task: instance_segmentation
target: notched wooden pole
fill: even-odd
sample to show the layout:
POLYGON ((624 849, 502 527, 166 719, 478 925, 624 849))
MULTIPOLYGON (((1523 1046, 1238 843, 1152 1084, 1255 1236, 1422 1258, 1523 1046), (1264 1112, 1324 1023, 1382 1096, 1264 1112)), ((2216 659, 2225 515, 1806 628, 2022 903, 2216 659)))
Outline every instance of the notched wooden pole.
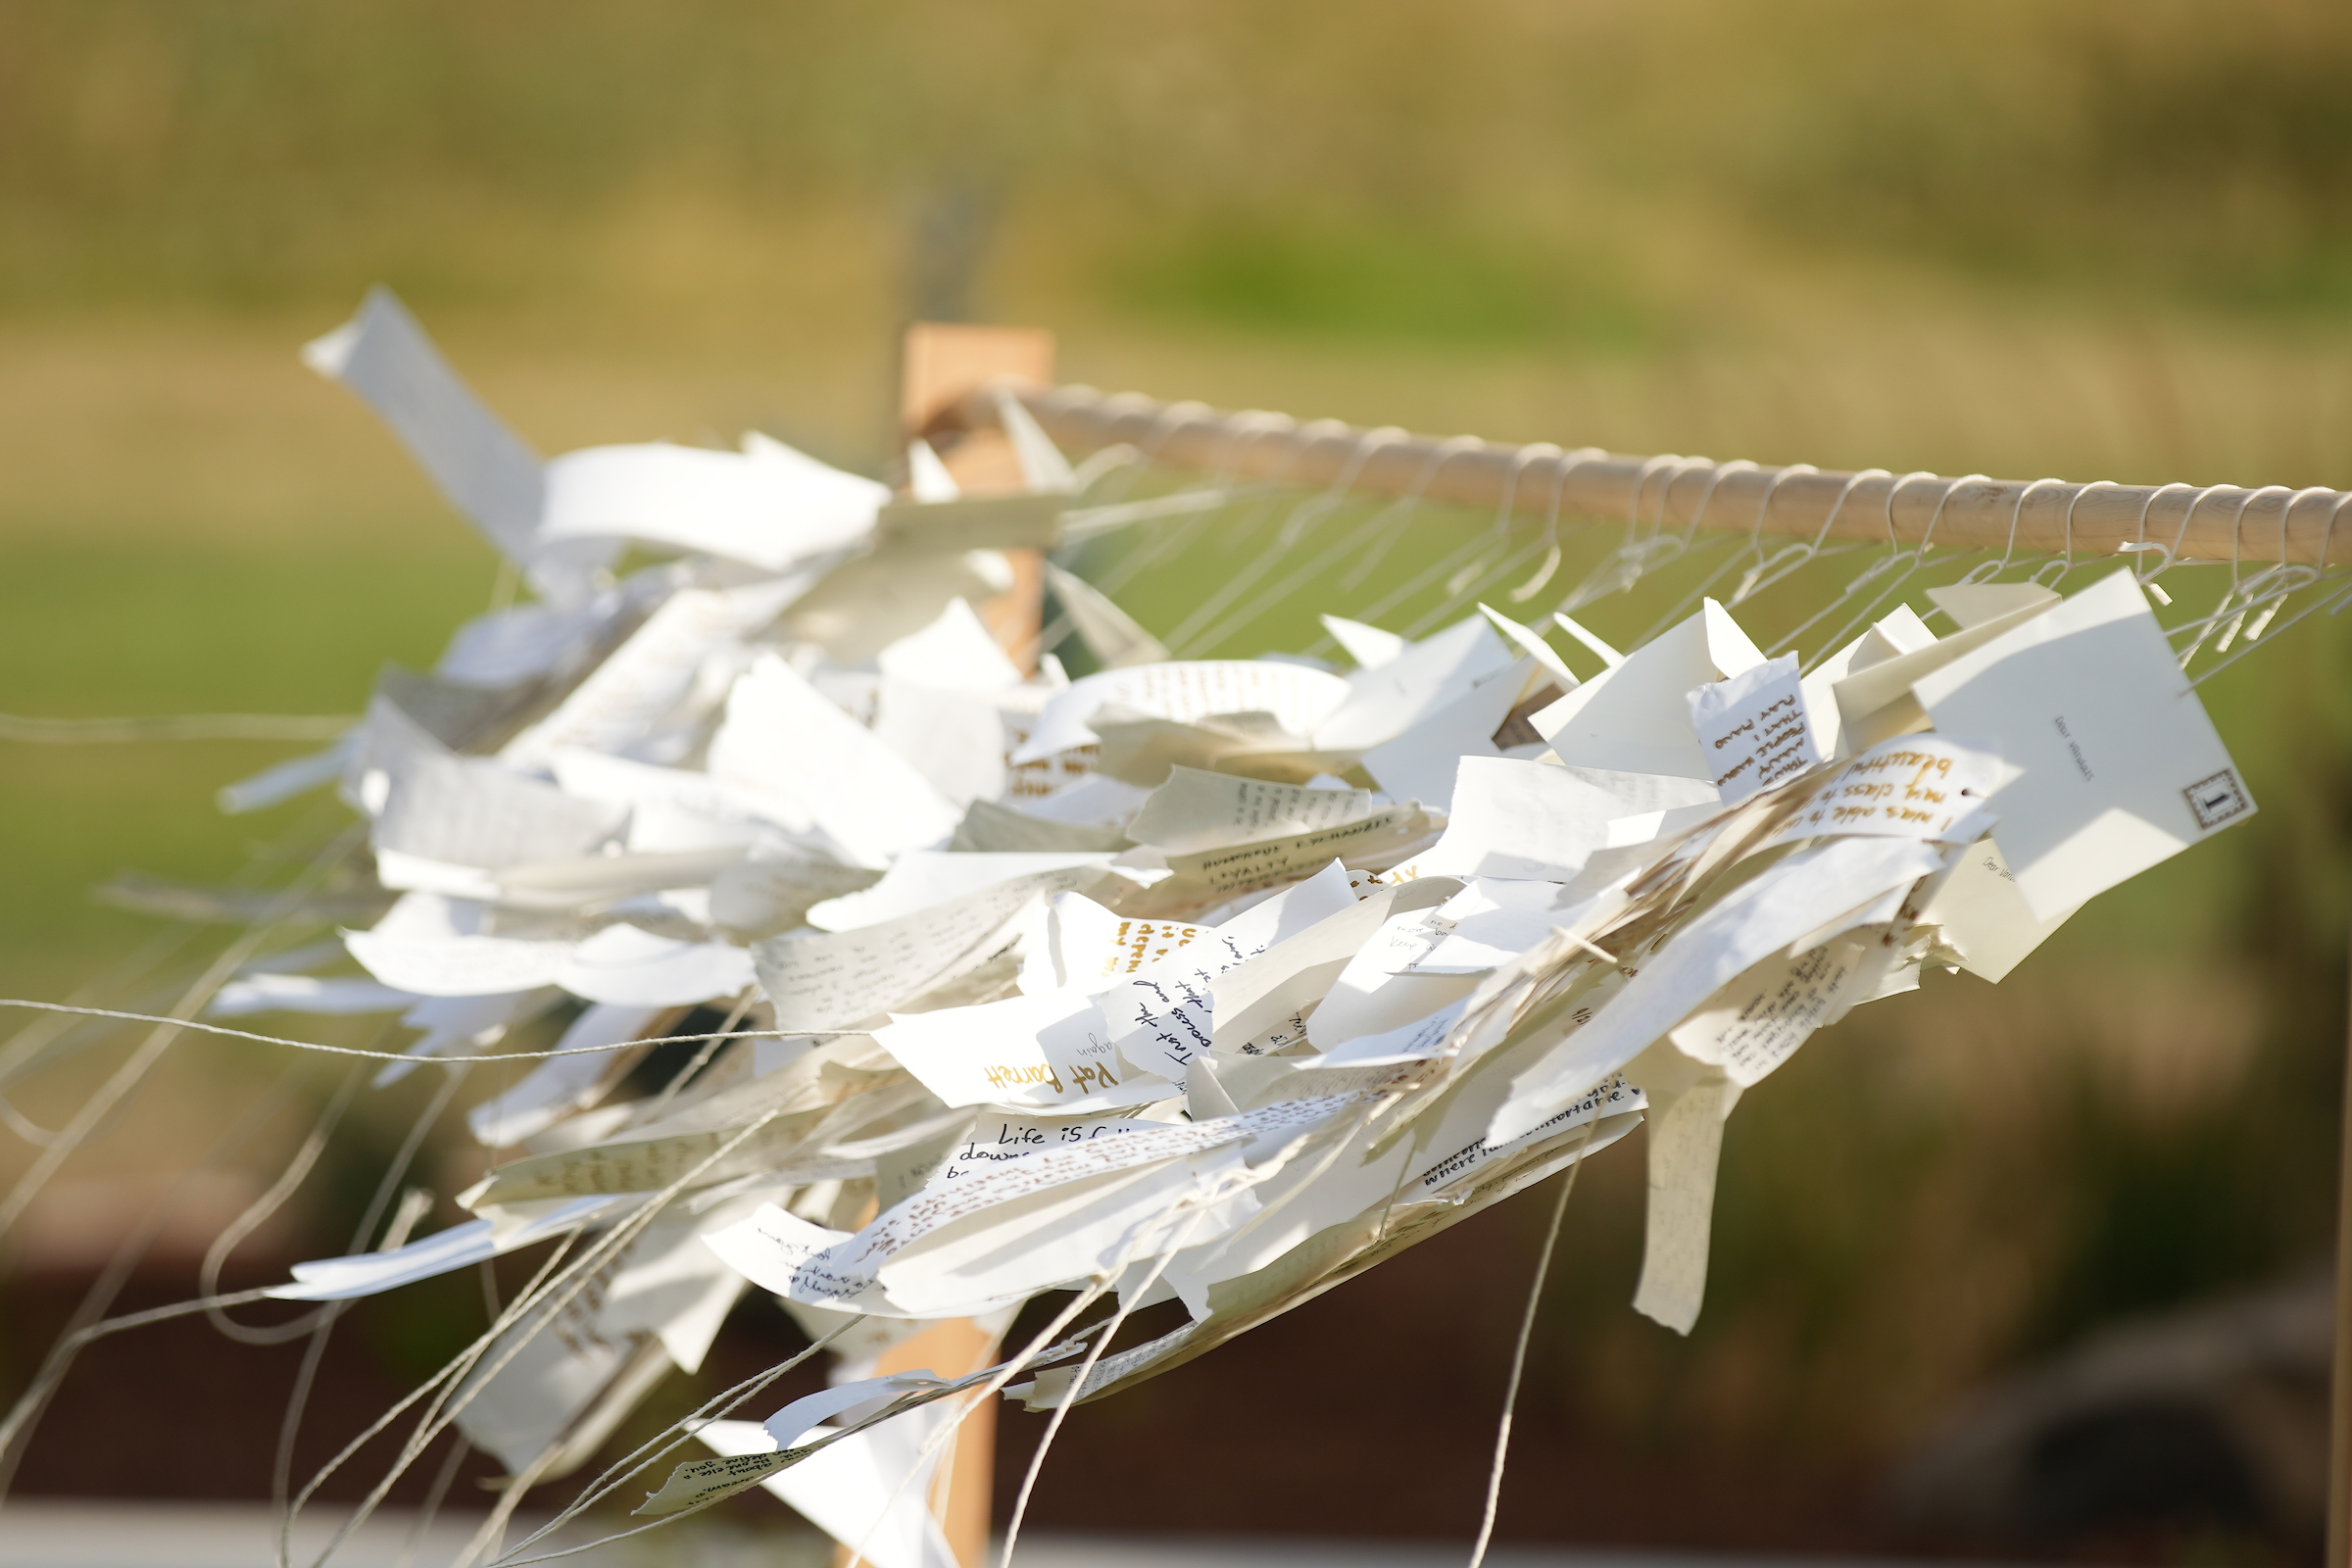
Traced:
MULTIPOLYGON (((1011 444, 993 423, 965 423, 961 413, 967 397, 1004 380, 1050 388, 1054 373, 1054 342, 1052 333, 1037 329, 915 322, 905 337, 900 405, 901 437, 929 440, 966 496, 1018 492, 1026 485, 1011 444)), ((933 1488, 934 1508, 951 1546, 962 1568, 982 1568, 989 1546, 997 1409, 993 1399, 965 1418, 944 1463, 944 1486, 933 1488)), ((969 1319, 943 1319, 883 1354, 876 1375, 923 1369, 952 1380, 989 1364, 997 1351, 997 1337, 969 1319)), ((1042 557, 1036 550, 1006 550, 1014 580, 1009 590, 974 607, 1000 645, 1027 670, 1035 666, 1042 612, 1042 557)), ((846 1547, 836 1553, 837 1564, 848 1560, 846 1547)))

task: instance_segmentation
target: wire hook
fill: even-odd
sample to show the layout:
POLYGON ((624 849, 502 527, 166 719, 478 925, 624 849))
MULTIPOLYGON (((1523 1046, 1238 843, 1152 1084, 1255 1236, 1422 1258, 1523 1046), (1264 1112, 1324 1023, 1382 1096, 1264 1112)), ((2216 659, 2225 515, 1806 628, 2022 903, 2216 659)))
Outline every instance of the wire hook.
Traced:
POLYGON ((1855 488, 1866 478, 1891 478, 1890 470, 1873 467, 1849 474, 1816 533, 1810 541, 1797 541, 1777 552, 1744 581, 1732 601, 1736 606, 1749 596, 1773 585, 1817 557, 1828 535, 1855 488))
MULTIPOLYGON (((1494 525, 1494 533, 1497 544, 1507 538, 1510 518, 1515 506, 1517 490, 1524 468, 1540 455, 1546 455, 1556 458, 1562 455, 1562 449, 1550 441, 1522 444, 1513 453, 1494 525)), ((1556 542, 1553 542, 1554 557, 1546 562, 1543 574, 1546 576, 1556 561, 1556 542)))
POLYGON ((1565 485, 1570 475, 1587 462, 1606 459, 1605 449, 1588 446, 1564 455, 1554 446, 1553 481, 1548 504, 1545 535, 1546 555, 1541 568, 1525 583, 1508 595, 1514 603, 1523 603, 1532 598, 1548 582, 1560 564, 1562 552, 1558 536, 1558 525, 1565 485))
POLYGON ((2022 489, 2014 505, 2003 555, 1997 563, 1981 563, 1965 571, 1957 581, 1961 585, 1970 585, 1990 580, 2008 567, 2014 556, 2017 533, 2026 502, 2042 485, 2063 485, 2066 481, 2053 477, 2043 477, 2031 482, 2022 489))
POLYGON ((2069 500, 2063 519, 2063 554, 2058 562, 2046 563, 2030 575, 2029 582, 2054 589, 2074 568, 2072 522, 2075 510, 2084 495, 2101 486, 2120 487, 2115 481, 2100 479, 2081 486, 2069 500), (2059 569, 2044 583, 2043 578, 2054 564, 2059 569))

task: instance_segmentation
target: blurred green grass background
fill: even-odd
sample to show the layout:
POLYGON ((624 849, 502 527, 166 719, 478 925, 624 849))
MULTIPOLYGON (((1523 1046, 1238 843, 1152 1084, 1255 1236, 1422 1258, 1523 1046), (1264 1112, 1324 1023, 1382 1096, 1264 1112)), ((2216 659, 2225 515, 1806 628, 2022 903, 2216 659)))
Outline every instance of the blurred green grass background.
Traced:
MULTIPOLYGON (((913 312, 1054 326, 1067 379, 1434 431, 1846 466, 2294 484, 2352 484, 2352 11, 2312 0, 2009 0, 1887 9, 1851 0, 1079 3, 732 4, 15 0, 0 30, 0 711, 42 714, 356 710, 380 661, 423 662, 492 592, 490 559, 358 406, 293 359, 377 280, 402 292, 492 404, 547 452, 602 440, 726 439, 755 426, 869 471, 887 462, 894 331, 913 312)), ((1688 1346, 1625 1312, 1638 1219, 1639 1161, 1610 1161, 1580 1201, 1542 1396, 1619 1435, 1838 1466, 1888 1452, 1975 1378, 2112 1319, 2275 1273, 2327 1248, 2342 1045, 2348 742, 2344 632, 2307 626, 2207 689, 2264 810, 2253 823, 2101 901, 1997 993, 1964 979, 1873 1008, 1805 1051, 1732 1125, 1708 1314, 1688 1346)), ((295 747, 13 748, 0 756, 0 992, 62 997, 151 929, 85 893, 122 867, 217 882, 286 819, 218 817, 211 791, 295 747)), ((1226 565, 1197 559, 1137 585, 1136 610, 1158 628, 1226 565)), ((128 1123, 150 1150, 171 1121, 162 1109, 128 1123)))

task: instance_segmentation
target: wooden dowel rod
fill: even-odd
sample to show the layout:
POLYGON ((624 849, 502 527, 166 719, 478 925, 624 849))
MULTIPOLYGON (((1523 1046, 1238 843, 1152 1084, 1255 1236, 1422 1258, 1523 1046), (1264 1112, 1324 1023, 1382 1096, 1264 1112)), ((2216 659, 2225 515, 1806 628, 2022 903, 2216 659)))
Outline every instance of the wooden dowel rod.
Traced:
MULTIPOLYGON (((1316 489, 1346 478, 1349 489, 1395 496, 1420 489, 1432 501, 1499 509, 1507 490, 1515 513, 1544 516, 1558 486, 1564 514, 1641 520, 1644 525, 1825 538, 1886 541, 1962 549, 2008 548, 2025 558, 2071 549, 2078 560, 2091 561, 2145 540, 2186 559, 2318 564, 2352 560, 2352 538, 2333 541, 2334 526, 2352 492, 2315 488, 2119 484, 1853 474, 1686 459, 1518 448, 1476 440, 1378 434, 1332 420, 1299 423, 1280 415, 1227 412, 1077 386, 1009 386, 1060 446, 1083 453, 1124 442, 1165 465, 1316 489)), ((968 399, 963 416, 975 424, 995 421, 990 396, 968 399)))

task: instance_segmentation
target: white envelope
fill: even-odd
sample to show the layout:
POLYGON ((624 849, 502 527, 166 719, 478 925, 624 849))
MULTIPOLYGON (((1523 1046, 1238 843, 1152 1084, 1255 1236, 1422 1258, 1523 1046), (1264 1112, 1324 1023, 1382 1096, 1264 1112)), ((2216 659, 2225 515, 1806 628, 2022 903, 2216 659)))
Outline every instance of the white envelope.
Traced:
POLYGON ((1997 742, 2004 760, 2026 771, 1991 796, 1995 839, 2034 918, 2047 922, 2208 835, 2251 816, 2255 806, 2131 571, 2124 569, 1921 679, 1913 689, 1939 731, 1997 742))

